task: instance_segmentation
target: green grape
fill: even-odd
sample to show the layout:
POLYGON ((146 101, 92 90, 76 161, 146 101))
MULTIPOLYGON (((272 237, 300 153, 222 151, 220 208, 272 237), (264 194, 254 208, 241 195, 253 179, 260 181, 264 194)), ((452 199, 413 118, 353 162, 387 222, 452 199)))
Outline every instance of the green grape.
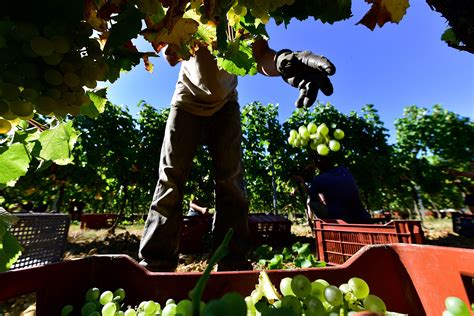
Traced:
POLYGON ((123 288, 119 288, 115 290, 113 294, 114 297, 118 297, 120 298, 119 301, 123 301, 125 297, 125 290, 123 288))
POLYGON ((314 140, 313 139, 310 143, 310 148, 315 151, 317 150, 318 142, 317 142, 314 140))
POLYGON ((329 144, 329 148, 333 151, 336 152, 340 150, 340 143, 336 140, 330 140, 329 144))
POLYGON ((317 126, 314 122, 310 122, 307 127, 307 128, 311 135, 312 134, 313 134, 317 132, 317 126))
POLYGON ((63 77, 61 73, 54 69, 50 68, 46 70, 44 74, 44 78, 47 83, 51 85, 57 86, 62 84, 63 82, 63 77))
POLYGON ((232 292, 224 294, 220 300, 221 301, 231 308, 227 314, 227 315, 232 316, 244 315, 245 316, 247 312, 247 306, 244 298, 239 294, 234 292, 232 292))
POLYGON ((382 299, 375 295, 370 294, 364 299, 363 303, 364 307, 369 311, 376 313, 380 313, 384 314, 386 312, 386 308, 385 304, 382 299))
POLYGON ((326 310, 321 300, 314 296, 308 296, 304 301, 303 303, 304 307, 304 312, 305 316, 313 316, 324 315, 326 311, 326 310))
POLYGON ((90 89, 93 89, 97 87, 97 82, 94 80, 90 81, 86 81, 85 83, 85 86, 90 89))
POLYGON ((290 131, 290 137, 296 138, 298 135, 298 131, 297 131, 293 129, 291 130, 290 131))
POLYGON ((345 135, 344 131, 340 129, 336 129, 333 133, 334 138, 337 140, 341 140, 343 139, 345 135))
POLYGON ((143 311, 147 314, 152 314, 156 312, 158 308, 157 307, 155 302, 151 300, 149 301, 147 301, 143 306, 143 311))
POLYGON ((363 299, 367 297, 369 295, 370 291, 368 284, 362 279, 357 277, 352 277, 354 278, 349 279, 348 284, 349 288, 350 288, 357 299, 363 299))
POLYGON ((53 88, 46 90, 46 95, 56 100, 59 100, 61 97, 61 93, 58 89, 54 88, 53 88))
POLYGON ((130 308, 126 310, 124 314, 126 316, 135 316, 137 315, 135 310, 131 308, 130 308))
POLYGON ((299 275, 294 276, 291 282, 291 288, 293 292, 297 297, 302 298, 309 296, 311 293, 311 289, 312 289, 310 280, 307 277, 303 275, 299 274, 299 275))
POLYGON ((33 52, 42 57, 51 55, 54 51, 54 47, 52 42, 48 39, 44 37, 38 36, 36 36, 30 40, 30 45, 33 52))
POLYGON ((324 296, 326 301, 333 306, 340 306, 343 302, 343 295, 341 291, 337 287, 333 285, 328 285, 324 290, 324 296))
POLYGON ((176 313, 176 307, 177 305, 173 303, 170 303, 165 306, 162 311, 161 316, 174 316, 176 313))
POLYGON ((53 36, 51 39, 52 44, 56 53, 63 54, 69 52, 70 48, 70 44, 67 38, 63 36, 53 36))
POLYGON ((0 87, 2 91, 2 96, 5 100, 9 101, 13 101, 19 98, 20 96, 20 91, 18 87, 18 86, 15 85, 10 83, 4 82, 0 87))
POLYGON ((302 309, 302 305, 300 301, 296 296, 292 295, 287 295, 282 298, 281 303, 282 308, 288 308, 294 312, 297 314, 295 315, 301 315, 302 309))
POLYGON ((104 305, 112 301, 113 297, 113 293, 110 291, 104 291, 100 296, 99 300, 100 304, 104 305))
POLYGON ((0 134, 6 134, 12 129, 12 125, 11 124, 8 120, 1 118, 0 119, 0 134))
POLYGON ((121 310, 117 311, 114 315, 115 316, 125 316, 125 312, 123 311, 119 311, 121 310))
POLYGON ((322 134, 320 135, 327 136, 329 131, 329 130, 326 124, 324 123, 323 123, 319 125, 317 129, 317 133, 322 134))
POLYGON ((79 76, 78 76, 74 73, 68 72, 70 73, 65 73, 63 79, 65 84, 71 88, 77 87, 79 86, 81 81, 80 80, 79 76))
POLYGON ((177 314, 181 314, 183 316, 192 316, 193 313, 192 308, 192 301, 188 299, 183 299, 177 304, 176 308, 176 312, 177 314))
POLYGON ((11 112, 21 118, 26 117, 28 117, 33 114, 34 108, 33 104, 31 102, 19 100, 18 100, 11 102, 10 105, 11 112))
POLYGON ((113 302, 107 302, 102 308, 101 313, 102 311, 102 316, 114 316, 115 312, 116 312, 117 308, 116 304, 113 302))
POLYGON ((59 69, 64 73, 74 72, 75 71, 75 67, 74 66, 71 62, 67 61, 62 61, 59 65, 59 69))
POLYGON ((307 128, 305 127, 307 126, 301 126, 298 128, 298 132, 302 139, 309 139, 309 132, 307 128))
POLYGON ((48 115, 55 111, 58 105, 58 102, 52 98, 47 96, 42 95, 41 94, 36 102, 36 111, 41 114, 46 115, 48 115))
POLYGON ((62 308, 61 312, 61 316, 68 316, 73 310, 73 306, 71 305, 66 305, 62 308))
POLYGON ((85 297, 86 301, 94 301, 98 299, 99 299, 100 294, 100 290, 96 287, 94 287, 87 290, 85 297))
POLYGON ((291 277, 284 277, 280 282, 280 286, 279 284, 280 290, 280 291, 284 296, 291 295, 295 295, 291 287, 292 279, 291 277))
POLYGON ((61 54, 55 52, 47 56, 43 56, 42 58, 43 60, 46 64, 54 66, 59 64, 61 61, 63 57, 61 54))
POLYGON ((27 101, 31 102, 35 102, 39 95, 37 91, 34 89, 30 88, 26 88, 20 93, 20 97, 27 101))
POLYGON ((10 111, 10 107, 8 102, 4 100, 0 99, 0 116, 2 116, 10 111))
POLYGON ((324 144, 320 144, 318 145, 317 146, 317 151, 319 155, 324 156, 328 155, 329 151, 329 148, 324 144))
POLYGON ((84 316, 89 316, 92 312, 97 311, 97 305, 93 302, 88 302, 84 304, 81 309, 81 315, 84 316))
POLYGON ((10 111, 2 115, 3 118, 7 120, 15 120, 17 117, 18 116, 14 114, 10 111))
POLYGON ((170 298, 166 300, 165 305, 165 306, 169 304, 176 304, 175 300, 171 298, 170 298))
POLYGON ((445 305, 447 310, 455 316, 469 316, 470 314, 469 310, 466 304, 460 298, 452 296, 445 298, 445 305))

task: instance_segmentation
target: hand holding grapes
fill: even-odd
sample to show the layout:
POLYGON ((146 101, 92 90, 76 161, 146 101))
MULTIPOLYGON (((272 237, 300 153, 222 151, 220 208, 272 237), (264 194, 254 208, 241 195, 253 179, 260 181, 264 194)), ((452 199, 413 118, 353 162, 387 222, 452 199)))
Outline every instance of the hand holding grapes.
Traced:
POLYGON ((275 63, 277 70, 285 81, 294 87, 298 88, 300 92, 299 96, 295 104, 298 108, 311 106, 315 101, 319 90, 329 97, 333 92, 333 87, 328 77, 335 73, 335 67, 325 56, 316 55, 309 51, 293 52, 289 50, 280 50, 275 57, 275 63))

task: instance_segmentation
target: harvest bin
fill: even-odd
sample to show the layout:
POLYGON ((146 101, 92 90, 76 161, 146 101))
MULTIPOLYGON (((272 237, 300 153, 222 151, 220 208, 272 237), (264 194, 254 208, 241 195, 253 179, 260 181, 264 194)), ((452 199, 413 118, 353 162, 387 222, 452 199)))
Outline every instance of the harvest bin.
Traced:
POLYGON ((315 235, 318 255, 320 260, 332 265, 342 264, 365 245, 398 243, 421 244, 424 242, 424 236, 420 221, 414 220, 397 220, 391 221, 385 224, 357 224, 347 223, 341 220, 318 220, 315 220, 315 235))
POLYGON ((457 212, 456 212, 452 214, 453 231, 457 233, 466 237, 474 237, 474 214, 465 214, 457 212))
POLYGON ((16 238, 23 248, 22 254, 12 267, 12 269, 24 268, 61 261, 63 257, 65 249, 70 221, 69 216, 65 214, 35 213, 12 213, 20 220, 8 230, 16 238))
MULTIPOLYGON (((291 270, 274 270, 268 271, 270 278, 277 286, 282 278, 302 273, 312 280, 322 278, 333 284, 340 284, 355 276, 360 277, 367 281, 373 293, 381 297, 385 302, 389 310, 411 315, 440 315, 444 309, 444 301, 447 296, 456 296, 467 302, 472 303, 474 298, 473 280, 474 274, 474 250, 468 249, 422 245, 393 244, 366 246, 344 264, 332 267, 291 270)), ((114 290, 121 287, 126 291, 125 304, 136 305, 142 301, 152 299, 164 304, 167 298, 180 300, 187 297, 189 291, 193 288, 201 274, 197 273, 157 273, 149 272, 127 256, 93 256, 85 258, 60 262, 43 266, 0 273, 0 302, 29 293, 36 292, 37 316, 59 315, 62 305, 73 304, 76 311, 82 306, 86 290, 95 286, 102 290, 114 290)), ((257 283, 259 271, 240 271, 238 272, 213 272, 207 284, 203 297, 206 302, 213 298, 219 298, 226 292, 235 291, 243 295, 249 295, 257 283)))
POLYGON ((249 228, 252 236, 252 241, 254 245, 269 244, 278 245, 287 242, 291 237, 291 228, 292 222, 286 218, 282 216, 274 214, 258 213, 251 213, 248 217, 249 228))

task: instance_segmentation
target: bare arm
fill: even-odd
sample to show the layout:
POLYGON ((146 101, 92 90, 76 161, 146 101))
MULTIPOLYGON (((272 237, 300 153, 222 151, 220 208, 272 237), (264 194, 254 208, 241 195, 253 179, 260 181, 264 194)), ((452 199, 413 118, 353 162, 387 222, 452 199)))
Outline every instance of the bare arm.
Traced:
POLYGON ((277 70, 275 64, 274 57, 275 59, 276 52, 269 47, 267 41, 263 39, 256 39, 252 47, 254 57, 257 63, 257 71, 266 76, 280 76, 280 74, 277 70))
POLYGON ((204 215, 208 213, 208 208, 206 207, 202 207, 198 205, 193 201, 191 201, 190 204, 190 208, 191 208, 196 211, 197 211, 204 215))

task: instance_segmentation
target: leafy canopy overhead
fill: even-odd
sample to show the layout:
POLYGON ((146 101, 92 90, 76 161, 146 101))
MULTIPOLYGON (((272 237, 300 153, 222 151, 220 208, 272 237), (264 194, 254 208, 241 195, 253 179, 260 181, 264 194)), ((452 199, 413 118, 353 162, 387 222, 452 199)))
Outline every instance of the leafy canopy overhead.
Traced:
MULTIPOLYGON (((106 1, 88 1, 85 12, 86 20, 101 34, 100 38, 107 43, 113 40, 113 46, 120 42, 124 43, 140 35, 151 43, 157 53, 169 44, 175 54, 182 59, 188 59, 199 47, 205 47, 218 58, 219 66, 230 72, 238 75, 255 74, 256 68, 251 52, 251 45, 256 38, 268 38, 265 27, 271 17, 279 24, 288 25, 292 19, 305 20, 309 18, 330 24, 347 19, 352 16, 350 0, 323 1, 319 0, 271 0, 256 1, 242 0, 238 1, 226 0, 186 0, 172 1, 146 0, 130 1, 126 0, 106 1), (139 32, 136 27, 141 19, 146 27, 139 32)), ((399 23, 409 6, 408 0, 365 0, 372 6, 359 23, 373 30, 376 25, 382 26, 388 22, 399 23)))

